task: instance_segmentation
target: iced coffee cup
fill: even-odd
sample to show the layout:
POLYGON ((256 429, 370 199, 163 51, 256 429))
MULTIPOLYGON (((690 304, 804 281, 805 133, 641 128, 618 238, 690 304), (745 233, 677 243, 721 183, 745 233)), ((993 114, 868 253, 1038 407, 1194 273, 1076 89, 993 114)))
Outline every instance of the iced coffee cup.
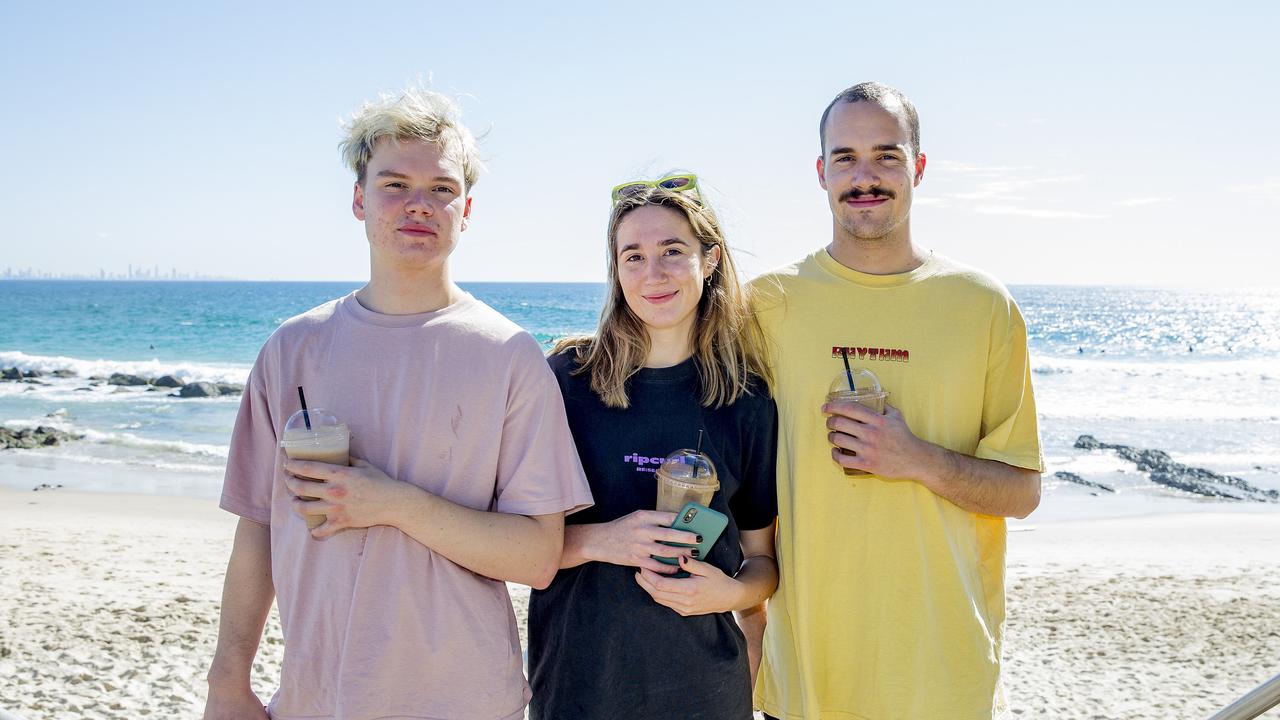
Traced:
MULTIPOLYGON (((321 408, 295 412, 287 421, 280 445, 290 459, 321 462, 344 466, 349 465, 349 454, 350 434, 348 426, 331 413, 321 408)), ((314 529, 325 521, 326 516, 321 513, 305 515, 307 527, 314 529)), ((315 500, 315 497, 301 496, 305 500, 315 500)))
POLYGON ((694 502, 708 507, 714 494, 719 487, 716 469, 708 456, 692 449, 682 449, 670 454, 656 472, 658 486, 656 509, 662 512, 679 512, 688 502, 694 502))
MULTIPOLYGON (((889 393, 882 390, 878 379, 873 372, 864 368, 856 368, 841 371, 829 385, 826 402, 855 402, 868 408, 878 414, 884 415, 885 410, 885 401, 889 393)), ((866 471, 844 468, 845 475, 867 475, 866 471)), ((848 450, 841 449, 842 454, 850 454, 848 450)))

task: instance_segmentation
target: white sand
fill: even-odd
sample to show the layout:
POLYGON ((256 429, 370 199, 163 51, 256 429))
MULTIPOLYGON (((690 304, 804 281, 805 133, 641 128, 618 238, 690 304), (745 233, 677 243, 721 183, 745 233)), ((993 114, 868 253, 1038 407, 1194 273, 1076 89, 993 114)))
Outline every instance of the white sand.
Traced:
MULTIPOLYGON (((1006 677, 1011 703, 1021 718, 1202 718, 1280 670, 1280 512, 1229 512, 1036 525, 1011 535, 1006 677)), ((0 490, 0 709, 31 719, 198 717, 205 693, 204 675, 214 646, 222 578, 235 521, 211 500, 73 492, 0 490)), ((273 613, 255 671, 254 686, 265 700, 272 690, 280 655, 279 630, 273 613)), ((524 595, 518 594, 519 612, 523 625, 524 595)))

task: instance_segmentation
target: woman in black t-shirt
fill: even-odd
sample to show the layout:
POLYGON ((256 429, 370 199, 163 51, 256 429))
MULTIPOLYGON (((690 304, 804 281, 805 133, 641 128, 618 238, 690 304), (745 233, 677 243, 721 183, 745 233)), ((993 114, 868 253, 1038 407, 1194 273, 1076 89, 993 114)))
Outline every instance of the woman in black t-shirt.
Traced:
POLYGON ((567 518, 561 570, 547 589, 532 592, 529 619, 529 654, 533 720, 613 718, 750 720, 752 670, 746 642, 733 617, 733 611, 757 611, 777 586, 778 572, 774 556, 776 408, 768 392, 760 331, 751 315, 719 223, 700 195, 694 175, 676 175, 654 182, 639 181, 615 187, 608 233, 610 289, 596 335, 561 341, 549 360, 562 389, 570 426, 593 492, 595 506, 567 518), (702 431, 702 450, 714 461, 721 486, 708 505, 730 517, 728 526, 704 559, 659 541, 693 543, 691 534, 670 529, 675 514, 656 512, 655 468, 669 452, 694 445, 702 431), (688 578, 671 577, 677 569, 655 561, 650 555, 678 556, 688 578))

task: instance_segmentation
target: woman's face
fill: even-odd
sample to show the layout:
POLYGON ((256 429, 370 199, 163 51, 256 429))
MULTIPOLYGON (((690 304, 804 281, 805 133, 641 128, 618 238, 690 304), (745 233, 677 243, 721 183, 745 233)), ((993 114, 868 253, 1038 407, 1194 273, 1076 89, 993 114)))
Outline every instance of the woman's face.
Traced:
POLYGON ((720 251, 718 247, 704 255, 690 225, 681 212, 661 206, 649 205, 632 211, 619 223, 614 251, 622 292, 629 308, 652 330, 682 329, 686 331, 692 330, 705 281, 719 261, 720 251))

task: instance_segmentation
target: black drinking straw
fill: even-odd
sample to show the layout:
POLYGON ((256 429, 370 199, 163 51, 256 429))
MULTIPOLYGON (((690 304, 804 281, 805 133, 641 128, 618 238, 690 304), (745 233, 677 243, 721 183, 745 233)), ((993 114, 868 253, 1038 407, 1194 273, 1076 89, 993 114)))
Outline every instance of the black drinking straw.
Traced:
POLYGON ((848 382, 850 392, 856 392, 853 378, 848 358, 847 347, 841 347, 840 350, 848 382))
POLYGON ((309 431, 312 429, 304 393, 302 385, 297 388, 303 414, 305 426, 309 431))
POLYGON ((700 429, 697 443, 696 452, 700 454, 700 449, 703 437, 704 430, 700 429))

